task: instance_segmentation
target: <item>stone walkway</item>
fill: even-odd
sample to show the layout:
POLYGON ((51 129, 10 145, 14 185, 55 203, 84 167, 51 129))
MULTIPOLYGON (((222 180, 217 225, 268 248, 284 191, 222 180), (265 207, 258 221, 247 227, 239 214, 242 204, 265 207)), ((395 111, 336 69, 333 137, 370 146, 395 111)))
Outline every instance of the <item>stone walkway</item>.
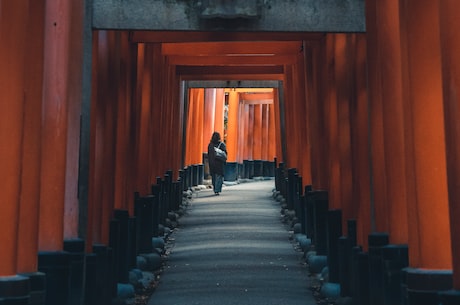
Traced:
POLYGON ((220 196, 215 196, 211 190, 204 190, 196 193, 186 213, 179 221, 179 226, 171 236, 175 240, 158 286, 149 301, 148 305, 308 305, 316 305, 310 287, 310 279, 301 252, 296 251, 289 239, 289 232, 280 219, 280 204, 272 198, 273 180, 252 182, 224 187, 220 196))

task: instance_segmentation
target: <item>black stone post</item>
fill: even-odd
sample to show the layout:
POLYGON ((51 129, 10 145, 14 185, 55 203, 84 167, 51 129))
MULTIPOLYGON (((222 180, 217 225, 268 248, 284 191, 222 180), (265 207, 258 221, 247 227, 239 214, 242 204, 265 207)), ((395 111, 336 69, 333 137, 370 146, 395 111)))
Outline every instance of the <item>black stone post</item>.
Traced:
POLYGON ((69 252, 59 251, 57 252, 38 252, 38 271, 42 272, 46 274, 46 284, 45 303, 48 305, 69 305, 70 289, 70 275, 71 257, 69 252))
POLYGON ((84 305, 84 283, 85 261, 85 244, 84 240, 80 239, 73 239, 71 240, 65 240, 63 250, 69 253, 71 262, 70 263, 70 281, 69 304, 72 305, 84 305))
POLYGON ((441 292, 439 294, 440 305, 456 305, 460 304, 460 291, 456 290, 451 290, 447 291, 441 292))
POLYGON ((342 235, 342 210, 337 209, 327 211, 327 226, 328 228, 327 233, 328 251, 327 256, 329 271, 329 282, 334 283, 340 283, 339 253, 339 239, 342 235))
POLYGON ((86 258, 85 281, 85 305, 94 305, 103 304, 101 298, 99 294, 100 292, 97 287, 98 283, 98 277, 100 274, 98 271, 98 260, 97 255, 93 253, 88 253, 90 254, 86 254, 86 258))
POLYGON ((369 256, 367 252, 362 252, 359 247, 355 247, 353 254, 354 264, 354 268, 356 271, 356 279, 355 277, 356 282, 354 283, 355 287, 355 291, 353 292, 353 296, 356 301, 357 305, 370 305, 369 284, 369 256))
POLYGON ((248 160, 248 164, 247 162, 248 168, 248 177, 249 179, 253 179, 254 177, 254 160, 248 160))
MULTIPOLYGON (((197 179, 198 185, 202 185, 203 184, 204 176, 204 165, 202 164, 198 164, 198 177, 197 179)), ((172 170, 171 173, 172 175, 172 170)))
MULTIPOLYGON (((29 278, 30 291, 28 300, 27 305, 45 305, 46 285, 46 274, 42 272, 35 272, 31 273, 18 274, 19 276, 23 276, 29 278)), ((5 289, 10 292, 17 290, 9 288, 5 289)), ((17 297, 22 297, 19 295, 14 296, 15 302, 17 297)), ((0 288, 0 291, 4 291, 4 288, 0 288)), ((0 293, 0 300, 1 298, 2 293, 0 293)), ((26 296, 22 296, 23 298, 26 296)))
MULTIPOLYGON (((116 254, 112 248, 102 244, 93 244, 93 252, 95 256, 96 274, 95 279, 89 279, 89 275, 94 274, 94 272, 90 271, 86 278, 90 283, 94 283, 97 303, 96 301, 95 304, 111 304, 112 300, 117 294, 117 285, 118 281, 117 278, 118 268, 117 261, 114 260, 116 254)), ((89 287, 88 283, 85 287, 89 287)), ((90 256, 86 257, 90 259, 90 256)), ((92 287, 87 289, 93 289, 92 287)))
POLYGON ((263 165, 262 160, 254 160, 254 172, 253 176, 256 177, 262 177, 263 175, 263 165))
POLYGON ((118 222, 118 231, 114 226, 114 230, 110 231, 110 246, 116 254, 117 260, 117 279, 119 283, 129 283, 129 268, 130 264, 128 251, 130 246, 129 241, 129 214, 127 210, 114 210, 114 217, 118 222))
POLYGON ((402 270, 408 267, 408 245, 388 245, 383 247, 382 248, 382 254, 384 274, 383 288, 384 294, 384 304, 387 305, 398 304, 402 304, 402 294, 401 290, 402 276, 402 270))
POLYGON ((134 213, 136 217, 137 221, 136 235, 137 237, 137 253, 151 253, 153 249, 152 248, 152 229, 154 225, 154 196, 152 195, 142 197, 141 198, 137 192, 135 193, 134 208, 134 213))
POLYGON ((384 292, 383 288, 384 282, 384 273, 382 257, 382 247, 387 246, 389 242, 389 237, 387 233, 372 233, 368 235, 369 253, 369 281, 370 305, 384 305, 384 292))
MULTIPOLYGON (((128 239, 127 243, 128 243, 127 253, 128 257, 128 269, 132 269, 136 268, 137 264, 138 245, 137 238, 138 240, 137 231, 137 221, 136 217, 129 217, 128 222, 128 239)), ((128 272, 128 280, 129 278, 129 270, 128 272)))
POLYGON ((327 191, 314 191, 313 200, 313 210, 314 232, 312 242, 315 246, 317 256, 318 255, 327 255, 327 223, 328 201, 328 195, 327 191))
POLYGON ((224 169, 224 180, 227 181, 236 181, 238 177, 238 164, 235 162, 226 162, 224 169))
POLYGON ((438 294, 441 292, 445 292, 451 290, 453 286, 452 277, 452 270, 431 270, 415 268, 404 268, 405 276, 405 284, 407 288, 407 305, 439 305, 441 296, 438 294))
POLYGON ((160 214, 160 197, 161 189, 160 185, 156 184, 157 185, 152 185, 152 194, 153 198, 152 207, 152 236, 154 237, 158 237, 159 235, 160 214))
POLYGON ((286 201, 288 210, 294 210, 294 200, 296 186, 295 179, 296 169, 294 168, 289 168, 288 171, 288 175, 286 180, 287 182, 287 192, 286 201))
POLYGON ((313 199, 313 195, 314 193, 311 186, 306 186, 305 189, 305 219, 306 225, 305 229, 307 237, 309 237, 313 242, 314 230, 314 218, 313 199))
POLYGON ((356 246, 357 241, 356 230, 356 220, 350 219, 347 222, 347 236, 344 236, 339 239, 340 274, 341 296, 344 297, 349 297, 353 296, 354 286, 356 275, 356 271, 353 267, 353 250, 356 246))
MULTIPOLYGON (((27 276, 16 275, 14 276, 4 277, 0 277, 0 304, 11 305, 28 305, 30 297, 30 280, 27 276)), ((52 293, 47 291, 47 295, 52 293)), ((55 295, 60 293, 53 293, 55 295)), ((52 303, 53 305, 58 303, 52 303)), ((67 304, 66 302, 62 304, 67 304)))

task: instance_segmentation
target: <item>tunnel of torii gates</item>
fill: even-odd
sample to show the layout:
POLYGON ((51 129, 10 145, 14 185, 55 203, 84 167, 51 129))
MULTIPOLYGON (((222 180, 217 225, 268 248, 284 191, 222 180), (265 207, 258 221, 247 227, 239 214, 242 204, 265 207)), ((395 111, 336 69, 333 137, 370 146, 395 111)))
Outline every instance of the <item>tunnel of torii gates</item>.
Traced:
POLYGON ((40 268, 41 259, 49 253, 62 254, 67 241, 82 239, 88 254, 96 244, 107 245, 114 210, 125 210, 133 216, 134 192, 147 196, 157 178, 171 170, 175 180, 183 167, 202 162, 211 133, 215 130, 223 132, 223 109, 225 99, 228 104, 228 127, 225 134, 230 162, 241 162, 246 159, 275 159, 289 168, 296 168, 304 185, 316 190, 328 190, 330 209, 341 209, 344 220, 355 219, 357 224, 357 244, 368 250, 370 233, 386 232, 392 245, 408 245, 410 267, 449 275, 447 288, 460 289, 460 117, 458 96, 460 79, 460 15, 457 1, 406 1, 399 7, 395 1, 366 1, 366 33, 226 33, 93 30, 89 64, 83 55, 88 50, 80 39, 83 29, 82 8, 78 1, 69 1, 59 7, 45 6, 39 1, 2 1, 0 13, 0 171, 3 176, 0 221, 0 274, 2 283, 23 274, 32 274, 40 268), (216 81, 220 85, 195 87, 189 85, 216 81), (90 103, 81 102, 89 91, 90 103), (90 124, 79 124, 90 118, 90 124))

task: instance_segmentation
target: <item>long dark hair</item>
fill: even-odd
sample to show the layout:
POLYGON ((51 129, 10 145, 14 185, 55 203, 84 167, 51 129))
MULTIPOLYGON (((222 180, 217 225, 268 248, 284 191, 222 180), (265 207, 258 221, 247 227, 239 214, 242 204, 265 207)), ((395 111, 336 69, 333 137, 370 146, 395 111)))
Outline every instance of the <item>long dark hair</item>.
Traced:
POLYGON ((221 137, 219 132, 215 132, 212 134, 211 141, 212 143, 217 144, 221 141, 221 137))

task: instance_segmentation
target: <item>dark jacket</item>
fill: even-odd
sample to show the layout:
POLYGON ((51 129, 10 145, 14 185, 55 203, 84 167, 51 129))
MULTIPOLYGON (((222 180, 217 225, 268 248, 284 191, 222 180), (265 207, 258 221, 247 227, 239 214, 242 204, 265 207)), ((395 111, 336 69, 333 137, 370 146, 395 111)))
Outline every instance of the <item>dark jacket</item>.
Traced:
POLYGON ((221 142, 213 143, 215 142, 210 142, 208 146, 208 157, 210 172, 211 174, 215 174, 224 175, 224 170, 225 162, 222 161, 215 158, 215 152, 214 147, 218 147, 220 143, 220 149, 225 151, 227 153, 226 147, 225 143, 221 142))

